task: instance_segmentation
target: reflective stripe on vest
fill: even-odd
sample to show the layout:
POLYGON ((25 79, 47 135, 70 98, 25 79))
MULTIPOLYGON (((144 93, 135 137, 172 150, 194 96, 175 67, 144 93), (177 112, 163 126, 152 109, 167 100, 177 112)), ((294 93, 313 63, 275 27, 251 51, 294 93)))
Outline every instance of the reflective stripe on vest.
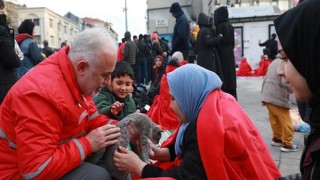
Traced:
POLYGON ((89 117, 89 121, 99 116, 99 112, 97 111, 95 112, 91 115, 89 117))
POLYGON ((9 140, 7 136, 6 136, 1 128, 0 129, 0 137, 8 141, 10 147, 14 148, 15 150, 16 148, 16 144, 9 140))
POLYGON ((71 138, 65 139, 61 141, 59 141, 59 144, 64 144, 75 138, 79 138, 83 136, 84 136, 85 132, 84 131, 80 132, 80 133, 76 135, 71 138))
POLYGON ((32 179, 39 175, 46 167, 49 163, 51 161, 52 157, 51 157, 46 161, 34 172, 26 174, 22 174, 22 177, 25 179, 32 179))
POLYGON ((74 141, 77 146, 80 152, 81 157, 81 161, 83 161, 85 158, 85 152, 83 147, 81 143, 76 139, 72 139, 73 143, 74 141))

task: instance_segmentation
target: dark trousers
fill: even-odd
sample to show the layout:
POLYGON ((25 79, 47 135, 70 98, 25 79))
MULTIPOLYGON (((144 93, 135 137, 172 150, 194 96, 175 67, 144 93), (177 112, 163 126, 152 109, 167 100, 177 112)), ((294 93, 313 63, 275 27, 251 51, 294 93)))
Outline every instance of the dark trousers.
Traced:
POLYGON ((86 159, 82 164, 71 171, 69 172, 60 179, 62 180, 112 180, 112 178, 105 168, 98 165, 97 165, 102 157, 104 153, 104 149, 96 153, 93 153, 89 156, 86 159))
POLYGON ((136 63, 137 67, 137 79, 136 79, 138 84, 144 83, 148 83, 149 82, 148 69, 148 64, 146 60, 144 60, 138 61, 138 59, 136 63))

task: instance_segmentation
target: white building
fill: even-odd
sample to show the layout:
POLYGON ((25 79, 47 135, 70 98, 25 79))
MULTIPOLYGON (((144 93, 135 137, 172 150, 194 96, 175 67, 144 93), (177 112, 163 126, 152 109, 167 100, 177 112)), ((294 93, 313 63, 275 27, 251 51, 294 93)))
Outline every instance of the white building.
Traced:
POLYGON ((34 40, 37 42, 39 47, 42 47, 42 42, 47 39, 51 48, 56 48, 56 49, 60 48, 60 44, 65 41, 69 44, 73 38, 80 30, 79 25, 72 21, 60 15, 45 7, 36 7, 34 8, 19 8, 18 11, 19 21, 19 25, 23 20, 28 19, 32 20, 34 22, 35 26, 34 40))

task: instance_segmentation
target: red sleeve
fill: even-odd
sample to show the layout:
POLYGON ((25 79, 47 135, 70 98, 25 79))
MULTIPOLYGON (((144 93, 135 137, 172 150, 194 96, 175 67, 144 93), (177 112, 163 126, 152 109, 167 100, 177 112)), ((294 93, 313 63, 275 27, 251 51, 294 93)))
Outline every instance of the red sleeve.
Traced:
POLYGON ((198 117, 197 128, 198 141, 201 157, 208 179, 276 179, 281 176, 281 175, 271 156, 265 143, 259 132, 253 123, 234 98, 230 95, 219 90, 216 90, 210 93, 202 107, 198 117), (219 172, 218 174, 214 172, 219 172))
POLYGON ((43 93, 44 94, 30 92, 17 97, 16 96, 15 103, 16 107, 14 112, 16 121, 15 128, 16 136, 17 158, 19 169, 22 176, 31 178, 42 179, 49 177, 52 179, 57 179, 64 175, 64 174, 78 166, 87 155, 91 153, 91 147, 86 138, 84 137, 71 140, 66 143, 59 144, 61 133, 63 128, 62 119, 64 114, 58 107, 60 106, 53 106, 54 102, 50 102, 49 97, 50 95, 43 93))
POLYGON ((107 116, 99 113, 97 108, 92 100, 88 99, 87 105, 88 109, 89 118, 88 127, 88 132, 90 132, 92 130, 107 124, 113 124, 115 125, 119 122, 111 119, 107 116))

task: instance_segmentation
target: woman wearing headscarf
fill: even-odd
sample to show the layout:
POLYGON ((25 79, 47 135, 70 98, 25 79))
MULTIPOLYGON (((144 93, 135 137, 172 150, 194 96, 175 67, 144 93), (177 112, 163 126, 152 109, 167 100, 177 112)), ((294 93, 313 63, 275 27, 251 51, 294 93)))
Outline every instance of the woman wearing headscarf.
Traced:
POLYGON ((9 31, 10 31, 7 23, 6 16, 4 13, 4 1, 0 0, 0 104, 1 104, 8 91, 17 80, 18 79, 16 73, 16 68, 19 67, 20 61, 19 57, 18 56, 15 52, 14 41, 13 37, 10 35, 9 31))
POLYGON ((298 5, 280 16, 274 21, 276 31, 284 52, 288 58, 284 58, 278 69, 278 74, 283 75, 290 86, 296 99, 300 101, 307 101, 312 109, 310 120, 311 132, 306 142, 305 148, 300 161, 300 169, 303 179, 318 179, 320 176, 320 65, 319 61, 320 55, 320 13, 319 9, 320 5, 320 0, 307 0, 302 2, 298 5))
POLYGON ((36 43, 33 39, 34 28, 35 26, 33 22, 29 20, 24 20, 20 25, 18 29, 18 33, 20 33, 16 36, 16 40, 24 56, 23 60, 22 60, 17 72, 18 77, 20 78, 27 72, 32 68, 43 60, 43 58, 41 54, 41 52, 36 43))
POLYGON ((171 59, 166 66, 166 70, 161 79, 160 86, 159 95, 157 95, 153 98, 153 102, 150 108, 146 113, 156 124, 160 125, 163 130, 175 130, 179 126, 179 122, 177 117, 173 110, 170 107, 171 98, 169 92, 169 88, 167 78, 167 74, 173 71, 179 67, 179 65, 178 61, 172 60, 171 59))
POLYGON ((160 167, 142 162, 135 154, 122 147, 115 154, 115 163, 118 168, 124 171, 138 173, 142 178, 153 177, 169 177, 177 179, 217 179, 221 180, 232 179, 275 179, 280 176, 280 173, 271 157, 267 147, 258 130, 237 102, 234 97, 220 90, 222 83, 219 77, 213 72, 194 64, 187 64, 168 74, 169 91, 171 96, 171 107, 176 114, 181 125, 162 145, 161 149, 153 147, 154 156, 152 158, 159 161, 160 167))
POLYGON ((223 39, 221 34, 217 35, 215 30, 213 28, 212 30, 213 22, 213 17, 209 16, 204 13, 200 13, 198 17, 198 23, 200 27, 200 30, 197 37, 197 49, 198 51, 197 64, 201 66, 218 74, 221 80, 223 81, 223 73, 220 59, 217 51, 216 48, 222 40, 223 39))
POLYGON ((223 83, 222 90, 232 95, 237 99, 237 95, 236 88, 237 88, 236 81, 236 70, 234 52, 234 46, 235 42, 234 37, 234 29, 232 25, 229 21, 229 18, 228 11, 227 7, 221 6, 214 11, 214 26, 215 24, 217 34, 222 34, 223 36, 222 40, 217 47, 217 49, 221 62, 223 77, 223 83))

